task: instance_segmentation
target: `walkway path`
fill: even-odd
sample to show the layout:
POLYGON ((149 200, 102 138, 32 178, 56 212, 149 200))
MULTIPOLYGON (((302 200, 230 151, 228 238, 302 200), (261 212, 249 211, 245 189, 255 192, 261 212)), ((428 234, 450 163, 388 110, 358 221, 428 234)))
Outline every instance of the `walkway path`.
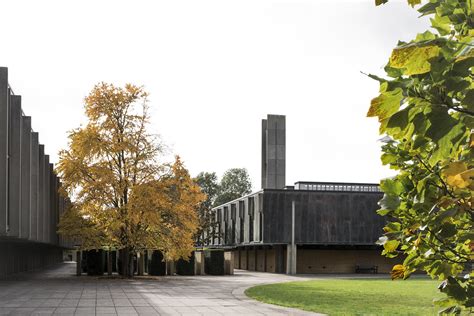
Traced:
POLYGON ((312 313, 260 303, 246 297, 243 293, 245 289, 257 284, 270 283, 309 279, 309 277, 291 276, 276 274, 243 271, 237 270, 234 276, 226 276, 158 277, 154 279, 138 278, 132 280, 74 276, 75 263, 68 263, 39 274, 31 274, 14 280, 0 281, 0 315, 143 315, 317 315, 312 313))

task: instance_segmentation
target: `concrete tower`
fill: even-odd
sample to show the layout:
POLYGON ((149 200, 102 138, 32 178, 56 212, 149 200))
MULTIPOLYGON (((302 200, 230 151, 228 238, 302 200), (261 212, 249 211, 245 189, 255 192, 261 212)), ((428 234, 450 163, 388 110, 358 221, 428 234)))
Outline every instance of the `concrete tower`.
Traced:
POLYGON ((266 119, 262 119, 262 189, 282 189, 285 187, 286 161, 286 120, 284 115, 272 115, 268 114, 266 119))

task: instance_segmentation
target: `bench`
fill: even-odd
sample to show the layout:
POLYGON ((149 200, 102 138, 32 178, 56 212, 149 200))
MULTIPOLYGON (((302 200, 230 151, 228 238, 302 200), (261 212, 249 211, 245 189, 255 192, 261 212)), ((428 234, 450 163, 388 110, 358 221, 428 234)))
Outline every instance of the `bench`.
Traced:
POLYGON ((370 273, 377 274, 378 272, 378 266, 366 266, 356 265, 355 268, 355 273, 370 273))

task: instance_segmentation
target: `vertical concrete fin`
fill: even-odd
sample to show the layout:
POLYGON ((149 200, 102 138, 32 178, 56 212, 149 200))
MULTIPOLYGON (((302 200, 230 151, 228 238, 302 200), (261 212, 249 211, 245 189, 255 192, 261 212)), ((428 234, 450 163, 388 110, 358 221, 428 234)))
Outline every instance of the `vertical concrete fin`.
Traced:
POLYGON ((32 131, 31 136, 30 169, 31 169, 30 176, 30 240, 38 241, 38 229, 39 193, 39 159, 40 155, 39 148, 39 142, 38 133, 32 131))
POLYGON ((22 121, 21 96, 14 95, 10 95, 10 108, 9 157, 8 166, 9 164, 8 200, 9 201, 8 208, 8 236, 18 237, 20 229, 21 199, 21 125, 22 121))
POLYGON ((31 117, 23 116, 22 119, 21 142, 21 214, 20 237, 26 239, 30 238, 30 199, 31 177, 31 117))
POLYGON ((8 69, 4 67, 0 67, 0 236, 6 235, 6 226, 8 199, 7 201, 8 175, 8 168, 7 170, 8 163, 7 159, 8 155, 8 119, 9 115, 8 110, 8 98, 9 94, 8 83, 8 69))
POLYGON ((43 241, 44 235, 44 227, 45 205, 45 164, 44 145, 39 144, 39 170, 38 193, 38 208, 37 231, 38 241, 43 241))

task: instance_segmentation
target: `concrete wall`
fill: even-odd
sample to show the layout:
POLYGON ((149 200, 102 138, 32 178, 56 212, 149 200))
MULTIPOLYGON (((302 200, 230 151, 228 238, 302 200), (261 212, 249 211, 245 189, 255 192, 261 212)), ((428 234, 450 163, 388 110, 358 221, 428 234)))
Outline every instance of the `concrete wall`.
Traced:
POLYGON ((378 208, 377 202, 382 198, 383 194, 379 192, 337 192, 294 190, 264 190, 263 213, 264 218, 263 231, 264 235, 263 243, 291 243, 291 209, 292 201, 295 201, 295 243, 300 244, 359 245, 374 245, 375 241, 382 235, 385 222, 385 218, 375 213, 378 208))
POLYGON ((365 250, 361 249, 355 250, 330 250, 308 249, 298 249, 297 254, 297 273, 307 274, 318 273, 355 273, 356 264, 362 267, 367 267, 378 266, 378 273, 389 273, 395 264, 400 263, 401 259, 391 259, 381 256, 381 250, 365 250))
POLYGON ((8 82, 8 69, 0 66, 0 278, 9 274, 39 268, 61 258, 57 253, 61 251, 61 246, 69 246, 65 242, 60 244, 56 231, 59 217, 64 211, 65 199, 59 195, 60 181, 54 171, 54 167, 49 161, 49 157, 45 152, 45 146, 39 143, 39 135, 31 130, 32 118, 23 114, 21 96, 13 94, 8 82))

